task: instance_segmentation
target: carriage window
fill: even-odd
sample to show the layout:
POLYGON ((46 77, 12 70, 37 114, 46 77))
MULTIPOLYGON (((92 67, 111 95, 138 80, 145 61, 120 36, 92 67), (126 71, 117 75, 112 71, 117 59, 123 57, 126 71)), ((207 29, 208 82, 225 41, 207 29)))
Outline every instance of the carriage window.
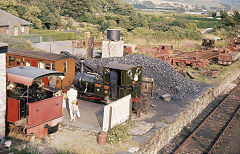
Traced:
POLYGON ((50 63, 45 63, 45 68, 50 70, 50 65, 51 67, 50 63))
POLYGON ((67 71, 67 62, 64 62, 64 73, 68 72, 67 71))
POLYGON ((13 56, 9 56, 9 66, 13 66, 15 62, 15 57, 13 56))
POLYGON ((26 66, 31 66, 30 63, 31 62, 26 61, 26 66))
POLYGON ((52 70, 55 71, 55 63, 52 63, 52 70))
POLYGON ((17 66, 20 66, 21 64, 21 63, 20 59, 16 59, 17 66))
POLYGON ((25 59, 23 58, 21 58, 21 66, 24 66, 25 64, 25 59))
POLYGON ((40 68, 44 69, 45 68, 44 65, 45 65, 42 61, 38 61, 38 68, 40 68))

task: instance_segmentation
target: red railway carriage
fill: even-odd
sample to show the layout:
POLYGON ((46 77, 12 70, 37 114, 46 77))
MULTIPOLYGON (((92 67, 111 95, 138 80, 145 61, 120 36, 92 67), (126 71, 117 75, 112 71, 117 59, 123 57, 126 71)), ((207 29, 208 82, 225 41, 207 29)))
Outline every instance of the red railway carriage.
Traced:
POLYGON ((62 121, 62 106, 63 96, 54 97, 55 90, 42 84, 42 78, 47 77, 51 78, 52 76, 56 77, 60 80, 63 80, 65 74, 60 72, 50 70, 33 67, 25 66, 19 67, 14 67, 7 70, 7 80, 8 84, 7 89, 7 123, 11 126, 20 130, 27 135, 34 134, 37 138, 41 138, 47 135, 51 131, 58 128, 58 124, 62 121))
MULTIPOLYGON (((43 52, 28 50, 18 49, 12 48, 8 48, 7 57, 6 61, 7 59, 6 68, 10 68, 18 66, 29 66, 56 71, 62 72, 65 73, 65 77, 63 81, 64 82, 58 82, 56 85, 57 88, 60 88, 62 86, 67 88, 73 81, 75 76, 75 61, 74 57, 70 56, 62 55, 51 53, 43 52)), ((47 78, 42 78, 43 82, 46 86, 48 82, 49 82, 47 78)))

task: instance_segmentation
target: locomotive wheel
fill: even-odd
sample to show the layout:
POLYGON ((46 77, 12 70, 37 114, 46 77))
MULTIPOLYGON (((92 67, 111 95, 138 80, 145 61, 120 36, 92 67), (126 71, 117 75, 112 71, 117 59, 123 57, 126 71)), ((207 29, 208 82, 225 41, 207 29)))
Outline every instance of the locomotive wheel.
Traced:
POLYGON ((52 127, 48 127, 48 134, 51 134, 57 132, 59 128, 59 124, 56 125, 52 127))

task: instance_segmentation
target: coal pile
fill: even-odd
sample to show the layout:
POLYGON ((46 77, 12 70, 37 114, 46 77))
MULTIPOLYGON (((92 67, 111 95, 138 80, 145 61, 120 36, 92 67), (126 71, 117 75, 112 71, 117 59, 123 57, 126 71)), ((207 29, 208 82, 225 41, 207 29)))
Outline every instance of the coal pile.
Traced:
POLYGON ((143 68, 143 76, 145 77, 154 78, 153 99, 154 102, 159 102, 157 101, 161 100, 161 96, 165 94, 171 94, 174 102, 174 100, 178 102, 184 100, 184 98, 188 99, 192 96, 194 96, 198 94, 202 91, 204 86, 192 80, 190 80, 186 78, 181 75, 173 68, 167 63, 161 60, 162 59, 152 58, 151 57, 144 55, 128 55, 128 56, 112 58, 94 59, 86 59, 85 62, 88 66, 90 66, 100 74, 102 74, 103 70, 103 66, 105 66, 110 63, 115 63, 128 64, 142 66, 143 68))

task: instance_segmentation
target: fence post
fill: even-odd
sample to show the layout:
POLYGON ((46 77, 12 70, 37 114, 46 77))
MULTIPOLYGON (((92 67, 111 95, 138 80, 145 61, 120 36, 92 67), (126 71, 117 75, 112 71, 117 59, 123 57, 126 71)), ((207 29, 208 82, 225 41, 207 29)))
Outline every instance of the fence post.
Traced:
POLYGON ((109 134, 111 131, 112 117, 112 107, 110 106, 109 117, 109 121, 108 130, 109 134))
POLYGON ((129 108, 129 120, 131 120, 132 114, 132 98, 130 99, 129 108))

